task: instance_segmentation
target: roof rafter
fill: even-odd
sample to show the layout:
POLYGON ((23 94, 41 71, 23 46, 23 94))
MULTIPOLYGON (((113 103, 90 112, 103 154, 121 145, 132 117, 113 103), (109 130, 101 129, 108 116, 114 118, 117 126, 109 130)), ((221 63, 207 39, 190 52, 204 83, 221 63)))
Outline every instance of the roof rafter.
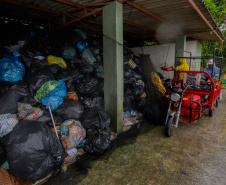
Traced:
POLYGON ((83 6, 82 5, 79 7, 78 7, 75 9, 69 11, 66 13, 70 13, 68 14, 82 10, 83 8, 87 8, 92 6, 95 5, 96 5, 104 1, 105 0, 97 0, 97 1, 87 4, 83 6))
MULTIPOLYGON (((131 1, 127 1, 126 3, 143 12, 163 22, 164 22, 178 30, 181 31, 181 29, 177 26, 161 17, 154 13, 139 5, 131 1)), ((198 38, 193 36, 194 35, 187 35, 197 40, 199 40, 198 38)), ((119 2, 121 0, 115 0, 119 2)))

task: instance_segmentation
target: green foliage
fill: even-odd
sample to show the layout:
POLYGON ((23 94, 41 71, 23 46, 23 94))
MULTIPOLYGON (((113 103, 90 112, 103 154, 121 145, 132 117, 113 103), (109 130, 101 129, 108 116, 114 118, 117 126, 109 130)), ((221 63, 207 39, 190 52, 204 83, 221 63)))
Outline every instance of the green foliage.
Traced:
POLYGON ((146 41, 143 43, 143 46, 150 46, 158 44, 155 42, 150 42, 146 41))
MULTIPOLYGON (((226 38, 226 5, 225 0, 204 0, 204 1, 210 12, 217 24, 217 25, 223 29, 222 33, 223 33, 226 38)), ((226 41, 222 42, 214 42, 203 41, 202 44, 202 56, 213 56, 214 48, 218 48, 222 50, 224 58, 226 58, 226 41)), ((223 71, 226 71, 226 61, 224 61, 223 66, 223 71)), ((208 60, 203 60, 202 62, 202 66, 205 66, 207 61, 208 60)), ((215 54, 219 57, 222 53, 219 52, 219 51, 215 54)))
POLYGON ((219 27, 220 26, 224 23, 225 23, 226 17, 226 5, 225 0, 204 0, 205 3, 209 10, 210 10, 211 14, 217 23, 219 27))

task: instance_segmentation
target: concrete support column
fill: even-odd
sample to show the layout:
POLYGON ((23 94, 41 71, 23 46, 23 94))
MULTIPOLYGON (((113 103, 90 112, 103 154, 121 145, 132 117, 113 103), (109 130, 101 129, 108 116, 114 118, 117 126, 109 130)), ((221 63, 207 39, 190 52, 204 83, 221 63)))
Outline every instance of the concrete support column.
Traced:
MULTIPOLYGON (((197 41, 196 50, 196 56, 201 56, 202 48, 202 43, 199 41, 197 41)), ((195 62, 199 64, 196 64, 195 70, 198 71, 202 70, 201 67, 201 58, 200 60, 195 60, 198 62, 195 62)))
POLYGON ((123 131, 123 97, 124 93, 123 86, 123 31, 123 4, 116 2, 109 4, 103 8, 103 34, 104 32, 103 41, 103 50, 104 72, 104 92, 105 106, 105 110, 109 115, 111 119, 111 124, 110 126, 112 131, 119 133, 123 131))
MULTIPOLYGON (((175 54, 176 52, 176 51, 181 50, 186 51, 186 35, 178 35, 176 39, 175 50, 175 54)), ((185 57, 185 53, 183 52, 177 52, 177 55, 179 57, 185 57)))
MULTIPOLYGON (((183 52, 182 51, 186 51, 186 35, 178 35, 176 39, 175 47, 175 59, 174 66, 178 66, 180 65, 179 58, 176 58, 177 57, 184 57, 187 55, 185 54, 187 53, 183 52), (179 51, 179 50, 183 50, 181 51, 179 51)), ((174 71, 174 76, 176 75, 176 71, 174 71)))

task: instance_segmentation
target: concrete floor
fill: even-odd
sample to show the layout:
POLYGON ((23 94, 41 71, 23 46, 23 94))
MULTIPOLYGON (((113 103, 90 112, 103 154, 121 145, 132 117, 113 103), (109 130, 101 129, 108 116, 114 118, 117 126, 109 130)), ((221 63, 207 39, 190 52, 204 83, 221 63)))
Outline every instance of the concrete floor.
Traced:
MULTIPOLYGON (((149 184, 154 185, 189 185, 193 184, 200 185, 226 185, 226 91, 224 88, 223 93, 223 98, 219 103, 219 107, 215 112, 214 117, 204 116, 198 120, 197 124, 191 125, 181 123, 171 138, 168 138, 164 136, 165 126, 158 126, 149 132, 139 135, 135 144, 117 148, 108 160, 102 161, 94 161, 87 177, 80 182, 79 185, 135 185, 149 184)), ((72 179, 71 183, 66 184, 74 184, 72 179)))

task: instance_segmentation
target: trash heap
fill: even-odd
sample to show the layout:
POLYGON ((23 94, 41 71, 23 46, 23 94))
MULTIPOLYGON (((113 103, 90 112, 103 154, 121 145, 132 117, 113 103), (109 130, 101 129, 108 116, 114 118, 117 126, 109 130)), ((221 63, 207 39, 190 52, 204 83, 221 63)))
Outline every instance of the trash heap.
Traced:
MULTIPOLYGON (((23 178, 36 181, 45 177, 55 169, 66 165, 68 158, 75 158, 81 150, 90 154, 101 155, 110 147, 111 141, 110 118, 104 110, 104 100, 103 81, 104 75, 102 42, 89 37, 81 30, 75 29, 65 31, 63 34, 57 32, 50 35, 34 35, 33 33, 31 38, 23 42, 19 41, 17 46, 0 46, 0 134, 0 164, 1 168, 9 169, 14 174, 23 178)), ((131 50, 124 48, 124 121, 123 126, 130 126, 136 124, 143 115, 146 104, 145 84, 143 80, 139 66, 141 62, 139 57, 135 56, 131 50)))

